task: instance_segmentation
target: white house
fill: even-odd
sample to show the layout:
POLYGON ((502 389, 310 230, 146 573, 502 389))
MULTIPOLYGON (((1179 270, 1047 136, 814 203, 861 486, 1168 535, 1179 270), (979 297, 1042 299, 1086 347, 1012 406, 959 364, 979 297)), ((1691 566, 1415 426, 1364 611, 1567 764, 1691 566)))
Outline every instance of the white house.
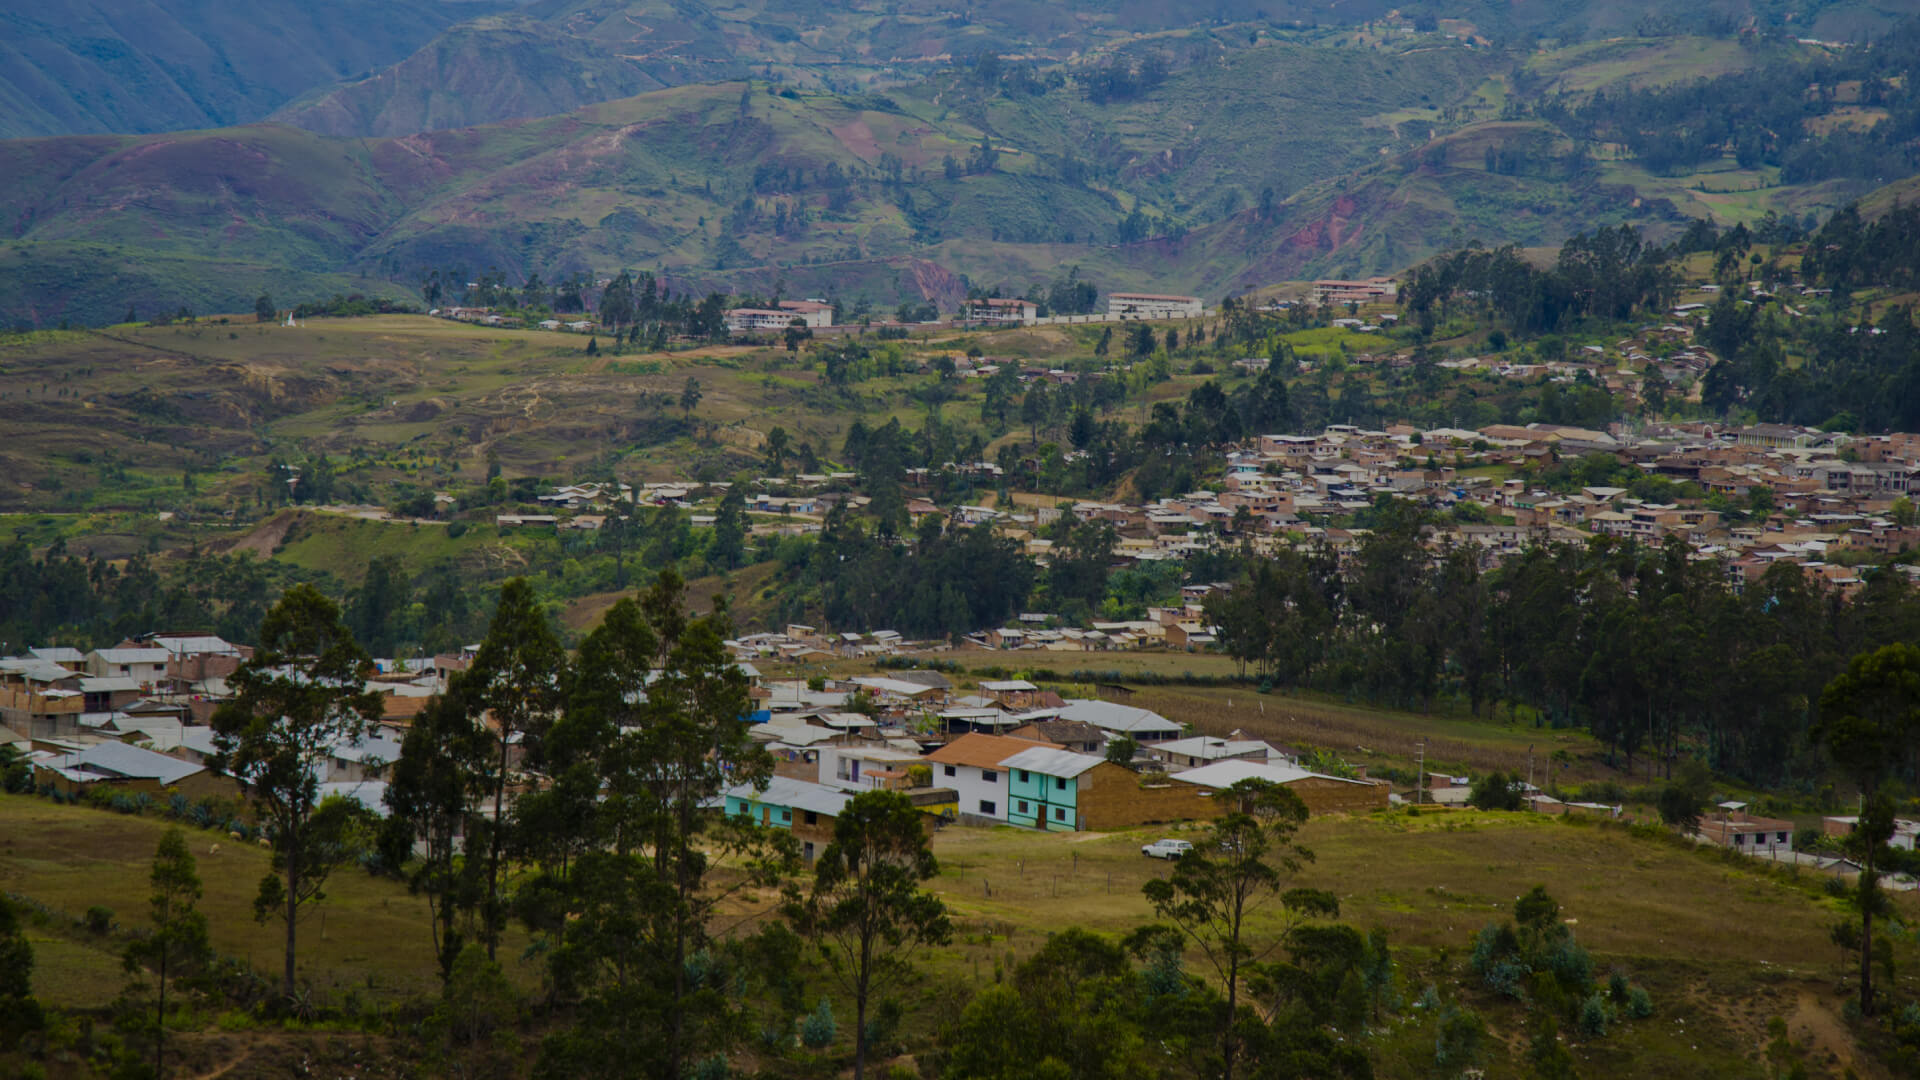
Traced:
POLYGON ((1052 746, 1006 736, 973 733, 965 735, 926 755, 924 760, 933 766, 933 783, 937 786, 951 788, 958 793, 958 812, 963 815, 1005 822, 1009 817, 1010 779, 1001 762, 1039 746, 1052 746))

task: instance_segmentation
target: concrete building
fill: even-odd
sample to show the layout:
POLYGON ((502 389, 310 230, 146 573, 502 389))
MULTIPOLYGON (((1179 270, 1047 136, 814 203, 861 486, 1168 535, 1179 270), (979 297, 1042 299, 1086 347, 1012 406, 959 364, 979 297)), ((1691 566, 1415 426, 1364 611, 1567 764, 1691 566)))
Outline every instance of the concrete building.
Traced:
POLYGON ((1133 293, 1114 293, 1109 295, 1108 316, 1113 319, 1126 319, 1151 320, 1197 318, 1204 314, 1204 304, 1199 298, 1183 296, 1133 293))
POLYGON ((965 321, 996 325, 1024 325, 1033 323, 1038 317, 1038 306, 1034 302, 1017 298, 982 298, 968 300, 962 305, 961 316, 965 321))

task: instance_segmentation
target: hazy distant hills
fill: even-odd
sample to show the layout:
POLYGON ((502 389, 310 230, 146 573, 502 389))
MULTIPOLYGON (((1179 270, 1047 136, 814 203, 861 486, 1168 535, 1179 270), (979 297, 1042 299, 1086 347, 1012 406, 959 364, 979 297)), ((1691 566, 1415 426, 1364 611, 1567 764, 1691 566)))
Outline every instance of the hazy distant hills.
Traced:
MULTIPOLYGON (((1388 272, 1467 241, 1552 245, 1577 231, 1628 220, 1661 230, 1692 214, 1756 222, 1767 213, 1816 218, 1881 184, 1880 173, 1828 169, 1809 181, 1713 144, 1687 167, 1655 171, 1590 126, 1557 128, 1566 101, 1605 87, 1664 85, 1761 69, 1796 79, 1803 59, 1862 57, 1858 50, 1795 45, 1785 34, 1635 35, 1553 49, 1489 48, 1486 35, 1620 18, 1623 9, 1549 0, 1524 5, 1448 0, 1461 24, 1400 15, 1363 25, 1273 30, 1287 0, 1252 22, 1242 0, 1180 8, 1122 0, 1057 5, 991 0, 960 15, 908 0, 891 17, 870 6, 748 0, 721 12, 689 0, 549 0, 449 24, 391 68, 282 106, 276 122, 154 134, 94 134, 0 141, 0 321, 12 324, 100 323, 135 312, 247 310, 262 290, 287 303, 357 289, 405 296, 428 270, 547 279, 628 268, 655 270, 678 288, 832 293, 888 307, 911 296, 951 301, 967 282, 1023 290, 1077 266, 1100 287, 1223 294, 1308 275, 1388 272)), ((1790 126, 1841 132, 1835 154, 1880 145, 1848 131, 1892 131, 1906 107, 1874 105, 1851 82, 1844 96, 1811 86, 1790 126)), ((1771 0, 1709 0, 1700 18, 1778 19, 1771 0)), ((387 22, 447 17, 446 6, 397 0, 387 22)), ((269 5, 258 18, 332 20, 362 0, 301 14, 269 5)), ((1871 3, 1819 6, 1818 20, 1880 18, 1871 3)), ((344 64, 316 30, 308 62, 344 64)), ((1354 0, 1321 17, 1381 14, 1354 0)))
POLYGON ((1021 94, 962 75, 885 95, 775 94, 763 83, 680 86, 541 119, 396 138, 340 139, 276 124, 160 136, 98 136, 0 142, 0 221, 14 239, 0 243, 0 315, 29 323, 102 320, 186 303, 197 310, 246 308, 262 288, 284 299, 384 280, 392 290, 432 269, 555 277, 624 266, 657 270, 687 288, 803 288, 892 302, 954 290, 953 272, 1020 289, 1078 263, 1103 286, 1227 291, 1337 265, 1386 269, 1430 252, 1465 224, 1547 242, 1592 222, 1671 218, 1672 209, 1586 184, 1483 176, 1474 150, 1453 164, 1433 159, 1429 141, 1442 110, 1465 100, 1506 62, 1484 51, 1428 43, 1391 54, 1266 42, 1187 62, 1150 93, 1096 103, 1073 88, 1021 94))
POLYGON ((1833 40, 1874 34, 1912 6, 1904 0, 1705 0, 1689 6, 1642 0, 1598 4, 1580 0, 1205 0, 1172 5, 1154 0, 834 0, 537 0, 328 0, 324 3, 263 0, 240 7, 207 0, 49 0, 0 10, 0 136, 185 130, 274 118, 329 135, 396 135, 543 116, 670 86, 759 77, 801 89, 849 93, 910 83, 986 52, 1045 62, 1087 62, 1132 41, 1176 47, 1195 34, 1358 27, 1392 15, 1509 47, 1620 35, 1730 34, 1747 27, 1775 27, 1833 40))
POLYGON ((254 0, 242 5, 203 0, 43 0, 0 5, 0 137, 103 132, 146 132, 211 127, 260 119, 301 93, 385 67, 407 57, 453 23, 509 6, 506 0, 254 0))

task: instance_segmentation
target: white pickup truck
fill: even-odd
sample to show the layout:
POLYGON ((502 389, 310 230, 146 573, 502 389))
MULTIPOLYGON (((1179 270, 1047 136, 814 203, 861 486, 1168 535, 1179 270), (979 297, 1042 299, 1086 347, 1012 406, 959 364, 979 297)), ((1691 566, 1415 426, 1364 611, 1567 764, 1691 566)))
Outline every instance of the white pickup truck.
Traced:
POLYGON ((1191 851, 1194 847, 1190 842, 1178 839, 1164 838, 1142 847, 1142 854, 1149 857, 1168 859, 1177 858, 1191 851))

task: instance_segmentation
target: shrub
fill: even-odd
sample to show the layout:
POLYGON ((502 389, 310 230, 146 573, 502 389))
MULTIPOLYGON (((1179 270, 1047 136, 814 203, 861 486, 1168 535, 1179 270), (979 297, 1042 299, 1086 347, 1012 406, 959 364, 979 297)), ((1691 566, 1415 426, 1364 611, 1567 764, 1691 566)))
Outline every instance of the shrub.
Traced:
POLYGON ((1547 968, 1551 971, 1562 986, 1573 992, 1584 992, 1592 985, 1592 961, 1587 951, 1569 936, 1554 943, 1549 949, 1545 958, 1547 968))
MULTIPOLYGON (((1627 997, 1626 1010, 1628 1016, 1634 1019, 1646 1019, 1653 1014, 1654 1006, 1650 995, 1643 987, 1631 987, 1627 997)), ((1909 1009, 1915 1008, 1910 1005, 1909 1009)))
POLYGON ((832 1044, 837 1036, 837 1027, 830 1001, 823 997, 815 1011, 801 1023, 801 1042, 810 1049, 822 1049, 832 1044))
POLYGON ((101 905, 95 905, 87 908, 83 917, 83 923, 88 931, 96 935, 103 936, 111 930, 115 914, 112 908, 101 905))
POLYGON ((1629 991, 1629 983, 1624 972, 1616 969, 1610 974, 1608 982, 1609 999, 1616 1004, 1625 1002, 1629 991))
POLYGON ((1578 1025, 1582 1035, 1591 1038, 1600 1038, 1606 1035, 1611 1018, 1604 996, 1597 992, 1588 997, 1582 1005, 1578 1017, 1578 1025))

